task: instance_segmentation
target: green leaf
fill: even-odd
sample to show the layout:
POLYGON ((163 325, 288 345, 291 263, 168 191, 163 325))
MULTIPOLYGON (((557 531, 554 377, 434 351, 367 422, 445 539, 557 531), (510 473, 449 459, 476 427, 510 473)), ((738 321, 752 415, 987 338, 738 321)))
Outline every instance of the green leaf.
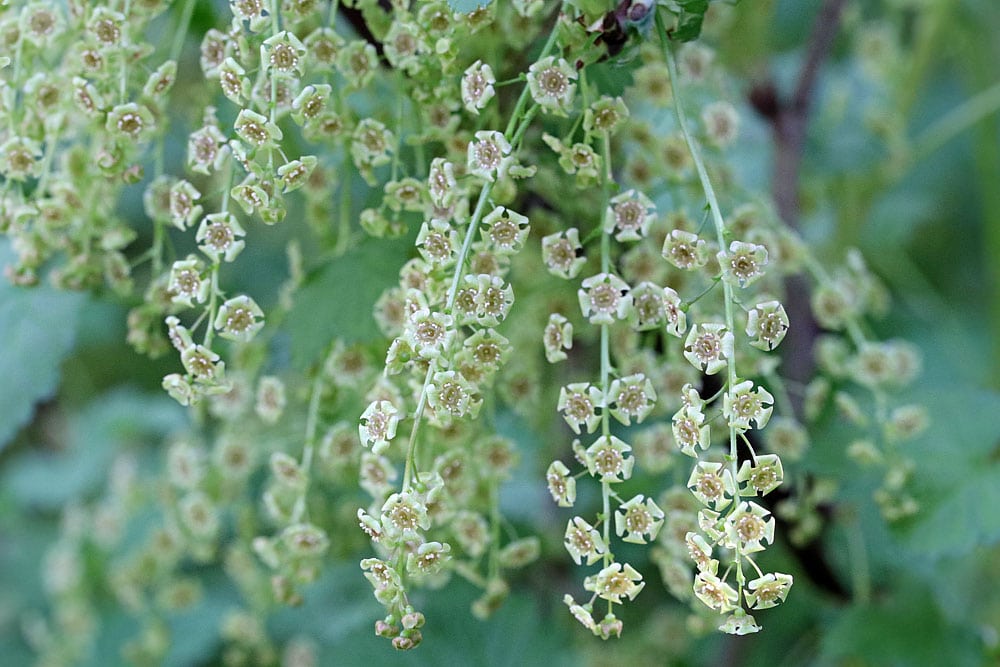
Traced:
POLYGON ((231 581, 219 571, 212 571, 201 580, 204 587, 204 597, 195 605, 188 609, 171 614, 168 620, 172 642, 163 662, 165 666, 182 666, 208 663, 222 642, 220 635, 220 629, 227 614, 240 608, 241 600, 231 581))
POLYGON ((321 640, 319 664, 335 664, 339 667, 366 667, 379 664, 406 666, 475 664, 484 667, 516 667, 539 664, 542 656, 547 667, 567 667, 581 664, 581 657, 574 652, 566 629, 574 627, 568 623, 552 623, 540 613, 537 600, 523 593, 513 592, 496 613, 485 623, 470 616, 469 607, 482 591, 458 579, 430 595, 418 594, 411 602, 427 616, 423 643, 416 651, 396 652, 388 640, 376 636, 371 630, 375 618, 381 618, 385 612, 373 599, 356 565, 334 569, 331 583, 322 580, 305 591, 306 603, 301 608, 283 610, 274 616, 270 625, 276 636, 308 634, 321 640))
POLYGON ((980 546, 989 546, 1000 542, 1000 512, 995 508, 1000 507, 1000 465, 995 464, 987 469, 970 473, 962 482, 954 486, 953 491, 926 513, 918 516, 916 525, 911 529, 908 538, 911 548, 923 554, 933 557, 968 554, 980 546))
POLYGON ((676 0, 671 8, 677 16, 677 24, 670 34, 672 38, 682 42, 692 41, 698 38, 701 32, 705 15, 708 9, 709 0, 676 0))
POLYGON ((317 359, 334 337, 348 342, 367 341, 380 338, 381 334, 373 317, 373 305, 385 289, 397 283, 399 268, 405 261, 409 246, 405 241, 366 240, 345 255, 333 260, 309 276, 295 298, 295 303, 290 313, 288 326, 291 336, 293 366, 301 370, 317 359))
POLYGON ((109 467, 115 456, 125 448, 143 441, 157 441, 170 432, 182 427, 186 419, 186 412, 165 394, 146 396, 127 390, 120 390, 101 397, 70 418, 67 430, 69 441, 65 450, 58 454, 30 450, 22 453, 12 461, 2 478, 3 486, 19 505, 54 510, 73 500, 79 500, 98 489, 105 480, 109 467))
MULTIPOLYGON (((0 340, 5 348, 0 357, 0 421, 0 452, 31 415, 35 404, 53 393, 58 385, 60 364, 73 345, 78 314, 85 298, 82 294, 65 292, 46 286, 24 288, 11 285, 6 279, 0 279, 0 340)), ((0 266, 6 266, 14 257, 4 239, 0 244, 0 266)))
POLYGON ((492 0, 448 0, 448 4, 453 11, 467 14, 489 5, 492 0))
POLYGON ((901 592, 886 602, 867 607, 855 606, 847 609, 830 625, 825 627, 821 647, 820 665, 877 665, 887 667, 913 667, 947 665, 952 667, 981 665, 980 642, 972 628, 951 623, 943 616, 934 601, 917 581, 895 582, 894 589, 901 592))
POLYGON ((640 59, 636 58, 624 63, 604 62, 591 65, 587 70, 588 82, 596 88, 599 94, 615 97, 623 95, 626 88, 634 84, 633 74, 641 63, 640 59))

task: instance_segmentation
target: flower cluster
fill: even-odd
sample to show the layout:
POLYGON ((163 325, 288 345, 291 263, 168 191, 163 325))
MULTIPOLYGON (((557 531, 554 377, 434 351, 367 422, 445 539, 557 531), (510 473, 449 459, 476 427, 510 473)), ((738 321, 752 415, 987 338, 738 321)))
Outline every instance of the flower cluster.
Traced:
MULTIPOLYGON (((85 509, 71 508, 45 566, 56 614, 32 634, 45 664, 72 664, 93 650, 91 569, 116 602, 141 621, 141 635, 125 649, 128 663, 158 664, 172 643, 164 618, 202 597, 201 566, 222 567, 245 601, 219 623, 226 663, 280 662, 265 619, 273 604, 300 605, 335 556, 355 558, 383 612, 373 629, 399 650, 416 648, 427 629, 415 592, 461 576, 482 590, 471 613, 486 619, 504 602, 520 568, 539 557, 545 540, 529 536, 500 513, 509 479, 549 494, 561 510, 554 536, 581 569, 582 594, 564 596, 570 614, 597 638, 620 637, 632 602, 658 572, 668 590, 726 633, 743 634, 760 629, 751 613, 781 604, 794 576, 762 569, 781 520, 796 544, 815 538, 838 491, 827 479, 799 471, 813 427, 836 413, 857 432, 845 455, 885 474, 875 496, 886 518, 905 518, 918 508, 906 485, 914 470, 903 446, 928 425, 925 410, 891 397, 919 374, 919 355, 906 341, 875 341, 863 320, 885 308, 885 290, 855 251, 827 273, 764 200, 740 190, 725 151, 740 140, 741 111, 720 97, 711 49, 695 42, 676 48, 662 29, 672 3, 626 2, 602 15, 590 3, 494 2, 464 14, 445 0, 417 2, 231 0, 221 22, 186 45, 196 1, 176 2, 169 53, 154 45, 168 2, 137 0, 118 4, 21 2, 0 11, 0 223, 14 256, 7 278, 29 286, 46 274, 56 285, 77 289, 107 287, 131 298, 127 339, 140 353, 176 355, 161 387, 190 413, 192 423, 163 425, 163 475, 146 486, 128 456, 112 465, 108 492, 85 509), (785 279, 803 272, 814 281, 808 305, 824 334, 814 345, 818 372, 805 388, 782 381, 778 360, 797 332, 785 279), (281 244, 289 276, 283 285, 265 285, 256 267, 278 264, 281 244), (522 441, 523 425, 570 429, 538 446, 522 441), (620 59, 635 69, 624 91, 604 81, 620 59), (124 539, 125 528, 138 517, 154 526, 146 537, 124 539), (691 98, 704 102, 693 124, 683 114, 691 98), (527 474, 539 449, 547 466, 527 474)), ((310 645, 292 639, 281 663, 311 664, 310 645)))

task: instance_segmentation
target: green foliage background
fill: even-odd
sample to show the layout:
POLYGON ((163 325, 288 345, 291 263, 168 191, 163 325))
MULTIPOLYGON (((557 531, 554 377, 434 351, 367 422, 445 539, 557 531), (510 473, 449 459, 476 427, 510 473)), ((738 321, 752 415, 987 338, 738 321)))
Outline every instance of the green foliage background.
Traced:
MULTIPOLYGON (((821 542, 840 582, 851 591, 866 577, 873 585, 870 603, 841 600, 800 577, 786 605, 768 614, 765 631, 752 637, 689 636, 681 606, 671 607, 655 576, 627 618, 626 633, 619 642, 601 643, 573 623, 560 603, 559 583, 567 577, 557 548, 543 550, 543 562, 517 584, 511 598, 492 621, 483 624, 466 613, 475 592, 458 582, 427 596, 424 611, 436 626, 417 652, 400 656, 369 630, 379 608, 353 562, 332 567, 308 592, 305 606, 279 613, 270 629, 276 638, 304 632, 317 640, 324 665, 412 664, 463 665, 659 664, 665 655, 677 665, 985 665, 1000 662, 1000 392, 1000 117, 992 112, 967 125, 950 113, 1000 81, 1000 6, 993 0, 888 0, 854 3, 850 10, 869 23, 890 5, 906 5, 932 19, 919 24, 899 87, 888 99, 873 99, 842 36, 822 74, 803 165, 803 233, 820 255, 837 259, 848 245, 857 245, 891 290, 896 306, 877 326, 880 336, 910 338, 924 351, 924 373, 911 398, 929 407, 933 426, 911 448, 920 513, 900 524, 887 526, 871 502, 872 480, 839 450, 817 439, 806 466, 843 482, 842 504, 821 542), (917 149, 909 162, 892 165, 871 139, 866 114, 873 108, 900 122, 917 149), (961 131, 947 133, 951 118, 961 131)), ((60 508, 100 496, 114 455, 130 450, 146 471, 163 465, 159 439, 185 424, 186 416, 158 387, 166 367, 133 353, 124 343, 125 306, 105 296, 70 294, 42 287, 27 291, 0 283, 0 648, 0 665, 31 664, 32 658, 21 631, 46 605, 39 574, 44 552, 56 535, 60 508)), ((310 274, 288 319, 287 361, 298 368, 315 357, 334 329, 347 340, 364 340, 375 333, 369 304, 393 281, 410 243, 364 245, 342 261, 310 274), (331 322, 310 317, 320 300, 329 307, 330 287, 347 282, 358 289, 342 291, 331 322)), ((744 32, 721 44, 720 57, 749 85, 772 72, 781 86, 795 73, 820 3, 816 0, 744 0, 737 6, 744 32)), ((215 664, 220 659, 217 620, 237 601, 224 575, 207 576, 202 603, 170 620, 177 641, 167 662, 174 665, 215 664)), ((541 532, 559 530, 542 496, 542 473, 529 462, 518 482, 503 491, 507 511, 541 532)), ((137 629, 105 593, 103 627, 92 665, 115 664, 120 644, 137 629)), ((247 284, 277 285, 283 241, 275 233, 271 248, 262 251, 247 284)), ((750 119, 763 153, 745 156, 748 169, 769 160, 767 126, 750 119)), ((522 443, 538 438, 527 425, 511 417, 505 428, 522 443)), ((832 443, 843 426, 832 419, 827 426, 832 443)), ((138 199, 121 203, 123 210, 140 210, 138 199)))

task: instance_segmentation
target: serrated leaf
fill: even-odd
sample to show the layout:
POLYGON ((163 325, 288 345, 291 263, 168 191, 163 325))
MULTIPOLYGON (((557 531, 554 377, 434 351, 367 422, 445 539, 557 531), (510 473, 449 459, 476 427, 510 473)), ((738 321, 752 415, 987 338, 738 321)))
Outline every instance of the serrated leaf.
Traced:
MULTIPOLYGON (((0 339, 5 348, 0 357, 0 409, 0 451, 30 417, 37 402, 51 395, 57 386, 61 362, 73 346, 77 317, 85 298, 82 294, 59 291, 50 287, 23 288, 12 285, 6 279, 0 279, 0 339)), ((7 241, 0 242, 0 267, 7 265, 13 259, 7 241)))
POLYGON ((404 241, 366 240, 343 256, 335 259, 308 277, 304 285, 295 296, 295 303, 289 315, 288 326, 291 336, 293 366, 301 370, 317 359, 332 339, 336 337, 346 342, 369 341, 382 336, 373 317, 373 305, 384 290, 398 282, 398 270, 405 260, 409 245, 404 241))
POLYGON ((708 9, 708 0, 676 0, 677 23, 671 34, 672 38, 682 42, 692 41, 698 38, 701 32, 705 14, 708 9))
POLYGON ((449 7, 454 11, 467 14, 489 5, 492 0, 448 0, 449 7))
POLYGON ((615 97, 623 95, 626 88, 634 84, 633 74, 642 61, 636 58, 624 63, 617 63, 607 62, 594 64, 587 69, 588 83, 594 86, 600 94, 615 97))

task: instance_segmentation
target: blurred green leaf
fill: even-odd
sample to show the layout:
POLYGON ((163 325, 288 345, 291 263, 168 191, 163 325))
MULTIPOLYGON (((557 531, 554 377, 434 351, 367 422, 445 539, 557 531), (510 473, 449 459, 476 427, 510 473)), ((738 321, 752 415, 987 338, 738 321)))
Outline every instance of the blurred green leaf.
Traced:
MULTIPOLYGON (((72 347, 78 314, 85 298, 82 294, 59 291, 45 285, 34 288, 16 287, 3 278, 0 282, 0 339, 4 344, 4 351, 0 358, 0 419, 0 452, 31 415, 35 403, 51 395, 58 386, 60 363, 72 347)), ((0 266, 5 266, 13 259, 7 240, 0 241, 0 266)))
POLYGON ((708 9, 709 0, 675 0, 667 5, 677 15, 677 23, 671 34, 672 38, 682 42, 694 41, 700 35, 705 15, 708 9))
POLYGON ((993 465, 978 471, 972 471, 937 505, 920 515, 908 538, 910 546, 915 550, 933 557, 966 554, 981 546, 1000 543, 1000 514, 997 510, 1000 505, 1000 465, 993 465))
MULTIPOLYGON (((339 667, 368 667, 381 664, 406 665, 475 665, 483 667, 518 667, 542 664, 551 667, 578 665, 581 660, 571 647, 567 625, 544 622, 535 602, 524 594, 513 593, 489 621, 479 621, 465 611, 481 591, 464 582, 457 580, 423 600, 417 599, 413 604, 426 615, 424 641, 415 651, 396 652, 387 640, 374 636, 371 620, 379 615, 379 608, 368 590, 362 598, 353 592, 345 606, 344 598, 332 603, 326 599, 316 613, 289 612, 301 620, 297 632, 307 632, 314 623, 325 629, 316 635, 329 643, 322 646, 320 664, 335 664, 339 667), (355 612, 367 610, 367 617, 361 620, 355 612)), ((364 583, 359 570, 351 567, 355 572, 342 571, 339 575, 364 583)), ((342 591, 345 581, 335 586, 342 591)))
POLYGON ((4 486, 19 505, 54 510, 97 489, 105 479, 110 463, 120 451, 142 440, 156 440, 185 423, 186 414, 180 406, 164 395, 146 396, 124 389, 104 396, 70 418, 67 430, 68 444, 64 452, 56 454, 50 452, 26 451, 12 461, 2 477, 4 486))
POLYGON ((942 665, 953 667, 981 665, 981 642, 971 628, 954 624, 943 618, 933 599, 915 582, 898 582, 894 588, 902 593, 883 604, 868 606, 855 606, 848 608, 830 625, 824 629, 819 665, 846 665, 889 667, 938 667, 942 665))
POLYGON ((224 619, 229 612, 242 608, 239 596, 229 580, 220 571, 214 571, 211 576, 201 579, 204 586, 204 596, 192 607, 176 614, 172 614, 168 621, 170 635, 172 639, 169 651, 162 664, 180 667, 198 664, 206 664, 217 650, 221 640, 219 634, 224 619))
POLYGON ((397 283, 399 269, 405 260, 408 247, 405 242, 366 240, 348 254, 333 260, 309 276, 297 294, 288 321, 292 345, 292 362, 295 367, 301 369, 320 356, 334 335, 348 343, 376 339, 382 336, 373 317, 372 306, 385 289, 397 283))

